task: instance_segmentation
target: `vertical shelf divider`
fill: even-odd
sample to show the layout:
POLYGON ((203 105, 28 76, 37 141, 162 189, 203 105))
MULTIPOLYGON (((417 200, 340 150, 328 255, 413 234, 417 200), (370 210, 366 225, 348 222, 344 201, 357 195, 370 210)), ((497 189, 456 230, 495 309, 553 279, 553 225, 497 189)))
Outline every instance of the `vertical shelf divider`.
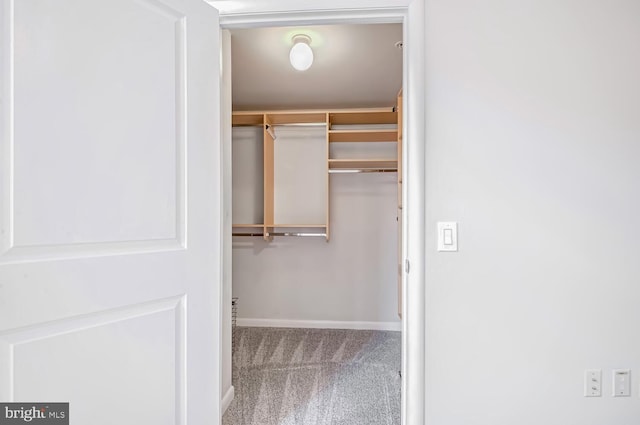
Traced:
POLYGON ((265 241, 271 241, 273 237, 271 235, 274 230, 274 154, 274 146, 275 140, 273 136, 273 127, 269 115, 265 114, 263 117, 263 132, 264 154, 264 220, 263 237, 265 241))
POLYGON ((326 163, 327 167, 326 174, 326 205, 325 228, 326 240, 328 243, 330 236, 330 182, 329 165, 330 151, 329 132, 331 127, 330 116, 329 112, 325 113, 326 131, 326 163))

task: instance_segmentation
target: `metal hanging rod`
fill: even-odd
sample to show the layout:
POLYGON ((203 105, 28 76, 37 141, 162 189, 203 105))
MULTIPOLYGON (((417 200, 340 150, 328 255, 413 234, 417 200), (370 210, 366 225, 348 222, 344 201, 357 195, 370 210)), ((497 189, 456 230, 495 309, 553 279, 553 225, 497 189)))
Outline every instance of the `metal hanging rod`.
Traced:
POLYGON ((318 122, 316 123, 295 123, 271 124, 264 124, 264 128, 274 140, 276 137, 273 127, 321 127, 319 126, 325 127, 327 124, 324 122, 318 122))
MULTIPOLYGON (((267 232, 266 235, 267 237, 272 236, 283 236, 304 237, 327 237, 326 233, 319 233, 297 232, 267 232)), ((232 236, 265 236, 265 233, 232 233, 232 236)))
POLYGON ((320 233, 298 232, 269 232, 268 231, 267 236, 284 236, 305 237, 325 237, 326 239, 326 233, 320 233))
POLYGON ((397 172, 397 169, 372 169, 366 168, 368 169, 330 169, 327 171, 331 174, 341 174, 362 173, 378 173, 397 172))
POLYGON ((270 127, 323 127, 328 124, 325 122, 312 122, 308 123, 293 123, 271 124, 256 123, 246 124, 237 124, 231 126, 233 127, 263 127, 261 126, 270 127))

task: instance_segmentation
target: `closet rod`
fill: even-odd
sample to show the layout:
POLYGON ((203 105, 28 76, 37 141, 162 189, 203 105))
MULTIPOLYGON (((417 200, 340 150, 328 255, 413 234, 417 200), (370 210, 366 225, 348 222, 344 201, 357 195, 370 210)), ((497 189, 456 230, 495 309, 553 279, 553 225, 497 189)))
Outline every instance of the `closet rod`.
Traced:
MULTIPOLYGON (((283 236, 306 237, 327 237, 326 233, 311 233, 289 232, 267 232, 266 236, 283 236)), ((232 233, 232 236, 264 236, 264 233, 232 233)))
POLYGON ((328 124, 325 122, 312 122, 308 123, 293 123, 271 124, 254 123, 252 124, 232 124, 232 127, 262 127, 263 125, 269 127, 274 127, 278 126, 287 127, 323 127, 328 124))
POLYGON ((267 236, 284 236, 305 237, 325 237, 326 239, 326 233, 322 233, 294 232, 267 232, 267 236))
POLYGON ((359 173, 378 173, 397 172, 397 169, 330 169, 327 171, 331 174, 338 174, 359 173))
POLYGON ((282 127, 319 127, 321 126, 326 127, 326 122, 320 122, 316 123, 291 123, 275 124, 277 125, 271 124, 265 124, 264 127, 265 131, 275 140, 277 138, 274 132, 273 127, 277 126, 282 127))

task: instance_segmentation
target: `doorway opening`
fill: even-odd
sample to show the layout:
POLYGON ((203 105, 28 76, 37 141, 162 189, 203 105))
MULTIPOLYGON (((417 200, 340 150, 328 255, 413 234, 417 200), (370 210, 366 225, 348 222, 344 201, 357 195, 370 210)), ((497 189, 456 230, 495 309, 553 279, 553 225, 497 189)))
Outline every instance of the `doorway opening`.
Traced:
POLYGON ((373 415, 382 423, 400 423, 401 316, 402 200, 402 23, 390 23, 251 28, 231 30, 233 128, 232 135, 232 296, 237 299, 239 330, 232 359, 235 395, 223 424, 255 423, 256 418, 277 424, 295 415, 315 421, 323 417, 351 414, 351 424, 373 415), (310 70, 301 72, 290 67, 288 53, 292 41, 302 34, 309 39, 315 60, 310 70))
MULTIPOLYGON (((404 148, 403 157, 403 227, 402 308, 403 312, 402 329, 402 422, 407 425, 424 424, 424 357, 425 351, 424 328, 424 263, 425 243, 424 154, 424 7, 422 2, 408 0, 400 4, 394 1, 380 1, 374 6, 365 1, 351 3, 346 10, 344 5, 329 5, 320 0, 313 0, 297 7, 296 11, 286 11, 286 3, 271 2, 262 5, 221 1, 210 2, 221 11, 221 28, 228 29, 273 26, 316 25, 342 23, 403 23, 403 103, 406 112, 403 118, 404 148)), ((230 384, 231 355, 230 314, 223 310, 223 329, 222 362, 223 377, 228 371, 229 385, 222 383, 223 407, 233 398, 233 388, 230 384)), ((224 273, 223 309, 231 302, 230 260, 231 256, 231 198, 228 192, 224 212, 229 217, 223 229, 228 233, 228 241, 224 243, 229 266, 224 273)), ((222 105, 223 112, 228 110, 228 126, 223 126, 223 131, 231 128, 231 97, 229 91, 228 102, 222 105)), ((230 142, 223 145, 223 156, 231 163, 230 142)))

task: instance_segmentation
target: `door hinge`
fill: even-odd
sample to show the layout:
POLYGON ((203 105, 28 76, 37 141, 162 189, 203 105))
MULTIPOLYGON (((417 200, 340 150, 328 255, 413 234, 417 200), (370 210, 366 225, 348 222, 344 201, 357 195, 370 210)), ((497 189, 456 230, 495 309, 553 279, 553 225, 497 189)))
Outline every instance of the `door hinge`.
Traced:
POLYGON ((408 274, 410 270, 410 263, 408 259, 406 259, 405 262, 405 272, 408 274))

